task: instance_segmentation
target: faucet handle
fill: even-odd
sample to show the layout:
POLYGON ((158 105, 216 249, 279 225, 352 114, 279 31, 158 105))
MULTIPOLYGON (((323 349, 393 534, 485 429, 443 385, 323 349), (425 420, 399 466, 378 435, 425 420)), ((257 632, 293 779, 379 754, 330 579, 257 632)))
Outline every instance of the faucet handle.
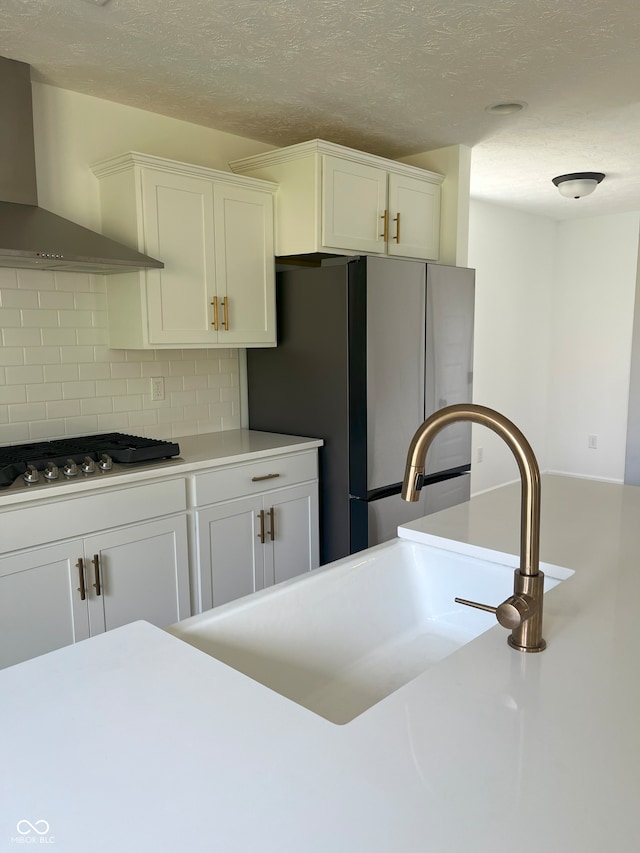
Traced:
POLYGON ((512 630, 519 627, 524 621, 534 615, 537 609, 537 605, 534 599, 528 595, 524 594, 513 595, 508 598, 496 607, 456 597, 454 602, 495 614, 498 622, 504 627, 512 630))

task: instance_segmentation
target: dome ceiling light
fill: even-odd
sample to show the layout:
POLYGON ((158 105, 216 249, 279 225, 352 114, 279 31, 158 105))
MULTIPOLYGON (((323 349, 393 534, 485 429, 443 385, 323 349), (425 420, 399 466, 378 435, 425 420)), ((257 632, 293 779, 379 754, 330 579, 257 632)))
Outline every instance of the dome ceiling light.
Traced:
POLYGON ((568 198, 580 198, 593 192, 597 186, 605 177, 605 173, 593 172, 579 172, 559 176, 552 179, 553 184, 557 187, 561 195, 568 198))

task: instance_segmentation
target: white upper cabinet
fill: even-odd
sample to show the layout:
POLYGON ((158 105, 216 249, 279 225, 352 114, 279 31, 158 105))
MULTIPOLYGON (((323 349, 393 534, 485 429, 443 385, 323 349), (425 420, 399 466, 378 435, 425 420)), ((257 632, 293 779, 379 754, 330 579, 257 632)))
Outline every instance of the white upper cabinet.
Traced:
POLYGON ((319 252, 338 254, 374 254, 431 260, 439 258, 441 175, 320 140, 305 143, 232 162, 230 166, 237 173, 278 183, 276 201, 276 255, 281 256, 319 252))
POLYGON ((100 182, 103 232, 164 262, 164 269, 114 275, 107 280, 110 346, 116 348, 145 349, 276 345, 273 200, 276 187, 266 182, 132 152, 92 166, 100 182))

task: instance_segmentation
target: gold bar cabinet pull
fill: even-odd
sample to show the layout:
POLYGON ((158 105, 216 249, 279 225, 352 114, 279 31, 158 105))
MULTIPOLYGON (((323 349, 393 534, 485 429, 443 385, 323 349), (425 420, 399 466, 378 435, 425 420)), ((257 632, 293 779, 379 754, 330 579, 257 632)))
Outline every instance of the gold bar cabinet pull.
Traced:
POLYGON ((101 595, 100 565, 99 559, 99 555, 95 554, 92 561, 94 566, 95 579, 95 583, 93 585, 96 591, 96 595, 99 596, 101 595))
POLYGON ((85 582, 84 573, 84 563, 82 558, 79 558, 76 564, 79 571, 79 581, 80 585, 77 589, 78 592, 80 592, 80 597, 83 602, 86 598, 85 582))
POLYGON ((273 473, 261 476, 256 476, 252 477, 252 482, 258 482, 271 479, 277 478, 281 475, 278 473, 273 473))
POLYGON ((397 223, 396 224, 396 232, 395 239, 396 243, 400 243, 400 212, 398 212, 396 217, 392 220, 397 223))
POLYGON ((383 232, 379 236, 383 237, 384 242, 388 241, 389 216, 389 211, 386 209, 380 218, 383 220, 383 232))
POLYGON ((271 541, 275 541, 275 515, 274 508, 273 506, 269 509, 269 513, 270 525, 269 534, 271 541))
POLYGON ((261 544, 265 544, 265 515, 264 510, 260 510, 258 514, 258 518, 260 523, 259 533, 257 534, 261 544))
POLYGON ((211 303, 213 307, 213 319, 212 324, 216 332, 219 328, 218 307, 218 298, 214 297, 211 303))
POLYGON ((229 306, 228 297, 222 297, 223 317, 223 328, 226 332, 229 330, 229 306))

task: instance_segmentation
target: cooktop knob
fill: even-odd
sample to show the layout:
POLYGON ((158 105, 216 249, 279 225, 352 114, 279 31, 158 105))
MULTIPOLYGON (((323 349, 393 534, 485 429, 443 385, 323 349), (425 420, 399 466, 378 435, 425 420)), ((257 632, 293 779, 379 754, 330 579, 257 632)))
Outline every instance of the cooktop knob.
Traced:
POLYGON ((55 463, 51 462, 46 465, 43 474, 44 478, 51 481, 56 480, 59 476, 59 468, 55 463))
POLYGON ((73 459, 68 459, 62 469, 64 476, 68 477, 72 477, 77 476, 78 472, 78 467, 73 459))
POLYGON ((39 482, 39 473, 35 466, 29 463, 25 472, 23 475, 23 479, 26 483, 31 484, 39 482))
POLYGON ((94 460, 90 457, 86 456, 83 461, 81 465, 81 471, 85 474, 91 474, 95 472, 95 464, 94 460))
POLYGON ((113 465, 113 461, 111 457, 106 453, 102 453, 100 457, 98 464, 99 468, 104 471, 112 470, 113 465))

